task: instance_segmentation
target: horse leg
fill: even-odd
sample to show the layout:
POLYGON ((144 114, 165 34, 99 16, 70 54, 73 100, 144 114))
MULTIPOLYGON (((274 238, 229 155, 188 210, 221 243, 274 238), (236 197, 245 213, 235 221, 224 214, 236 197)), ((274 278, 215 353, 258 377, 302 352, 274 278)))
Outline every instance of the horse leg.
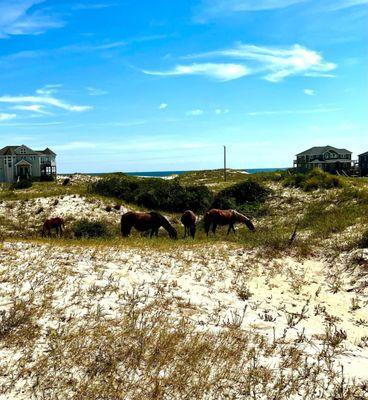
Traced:
POLYGON ((61 224, 59 228, 60 230, 60 238, 61 238, 63 234, 63 230, 61 224))
POLYGON ((185 224, 184 229, 184 234, 183 238, 185 239, 187 235, 187 227, 185 224))
POLYGON ((227 233, 228 236, 232 228, 232 224, 230 222, 229 227, 227 233))
POLYGON ((217 225, 216 223, 213 223, 212 227, 212 231, 214 235, 216 235, 216 231, 217 225))
POLYGON ((211 227, 211 223, 205 222, 205 231, 208 238, 210 227, 211 227))
POLYGON ((236 234, 234 224, 232 224, 232 229, 235 235, 235 232, 236 234))
POLYGON ((48 237, 51 238, 51 228, 48 228, 48 237))

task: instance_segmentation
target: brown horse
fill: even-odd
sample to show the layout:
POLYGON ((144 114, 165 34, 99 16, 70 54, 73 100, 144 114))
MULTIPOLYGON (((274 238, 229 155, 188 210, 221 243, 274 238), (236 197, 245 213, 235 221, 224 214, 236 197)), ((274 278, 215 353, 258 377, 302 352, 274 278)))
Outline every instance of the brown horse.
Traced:
POLYGON ((177 239, 177 231, 164 216, 157 212, 128 212, 123 214, 121 218, 121 233, 123 237, 129 236, 133 227, 137 230, 141 232, 145 232, 150 231, 150 237, 154 236, 152 235, 158 236, 158 232, 161 226, 168 232, 169 236, 173 239, 177 239))
POLYGON ((44 222, 42 232, 42 237, 44 237, 47 231, 48 237, 51 237, 51 230, 54 229, 56 230, 56 234, 60 236, 61 237, 63 233, 63 228, 65 228, 65 223, 63 219, 58 217, 54 218, 48 219, 44 222))
POLYGON ((235 223, 243 223, 247 226, 249 230, 254 231, 255 227, 249 218, 242 214, 234 210, 226 210, 212 209, 206 213, 204 217, 204 226, 207 237, 212 224, 212 231, 214 235, 216 233, 216 229, 218 225, 222 226, 229 225, 227 233, 228 235, 232 229, 235 234, 235 229, 234 227, 235 223))
POLYGON ((197 217, 192 210, 188 210, 183 213, 181 220, 185 230, 184 237, 185 239, 187 235, 190 235, 194 240, 196 229, 196 225, 197 217))

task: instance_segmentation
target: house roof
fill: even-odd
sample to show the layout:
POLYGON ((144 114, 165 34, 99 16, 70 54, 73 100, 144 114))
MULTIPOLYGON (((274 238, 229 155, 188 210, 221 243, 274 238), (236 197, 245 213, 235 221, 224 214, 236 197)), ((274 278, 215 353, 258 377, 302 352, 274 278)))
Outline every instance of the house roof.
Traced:
MULTIPOLYGON (((20 147, 22 147, 22 145, 17 145, 19 146, 5 146, 4 148, 0 149, 0 155, 16 155, 15 151, 20 147)), ((44 150, 37 150, 35 151, 29 148, 27 149, 31 150, 26 154, 34 154, 47 155, 51 155, 56 156, 56 152, 55 154, 51 149, 47 148, 44 150)))
POLYGON ((368 155, 368 150, 367 152, 360 154, 359 157, 361 156, 365 156, 368 155))
POLYGON ((14 165, 16 166, 20 166, 24 165, 31 166, 32 164, 27 161, 23 159, 21 160, 14 165))
POLYGON ((0 149, 0 155, 13 155, 15 154, 15 150, 19 147, 21 146, 5 146, 4 148, 0 149))
POLYGON ((298 154, 297 155, 297 156, 306 155, 319 155, 324 153, 327 151, 332 150, 336 152, 336 153, 345 154, 351 154, 353 153, 346 149, 339 149, 332 146, 326 145, 328 146, 313 147, 305 151, 298 154))

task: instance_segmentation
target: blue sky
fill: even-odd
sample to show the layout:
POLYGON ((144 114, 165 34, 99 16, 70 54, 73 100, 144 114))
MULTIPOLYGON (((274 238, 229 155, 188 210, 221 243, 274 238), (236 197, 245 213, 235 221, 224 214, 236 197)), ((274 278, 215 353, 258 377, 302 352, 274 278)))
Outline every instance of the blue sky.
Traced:
POLYGON ((228 146, 229 167, 246 168, 291 166, 294 154, 311 146, 328 144, 350 149, 355 155, 368 149, 367 112, 368 108, 367 55, 368 33, 365 25, 368 15, 368 0, 110 0, 76 1, 28 0, 0 0, 0 146, 22 144, 35 148, 52 147, 58 154, 59 172, 72 172, 179 170, 217 168, 221 166, 223 143, 228 146))

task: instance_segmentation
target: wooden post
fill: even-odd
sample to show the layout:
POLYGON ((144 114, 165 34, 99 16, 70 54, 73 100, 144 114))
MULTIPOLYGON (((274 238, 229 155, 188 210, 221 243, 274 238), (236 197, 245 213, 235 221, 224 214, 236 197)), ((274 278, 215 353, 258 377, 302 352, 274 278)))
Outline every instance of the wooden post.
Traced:
POLYGON ((226 183, 227 179, 226 163, 226 155, 227 157, 226 151, 226 147, 224 144, 223 148, 224 146, 224 180, 226 183))

